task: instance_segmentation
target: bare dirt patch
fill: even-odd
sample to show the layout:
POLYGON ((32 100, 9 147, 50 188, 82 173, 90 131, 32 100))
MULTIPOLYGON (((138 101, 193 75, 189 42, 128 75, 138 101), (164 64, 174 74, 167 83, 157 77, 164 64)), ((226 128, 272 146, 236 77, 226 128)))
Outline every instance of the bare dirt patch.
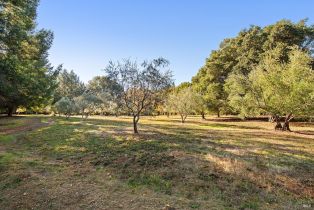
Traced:
MULTIPOLYGON (((3 135, 22 133, 20 132, 30 131, 41 128, 42 127, 48 126, 53 124, 55 122, 51 119, 48 119, 48 122, 41 122, 41 119, 39 118, 32 118, 25 120, 25 122, 21 125, 16 127, 10 128, 1 128, 0 126, 0 133, 5 134, 3 135)), ((5 121, 5 119, 1 119, 4 121, 5 121)))

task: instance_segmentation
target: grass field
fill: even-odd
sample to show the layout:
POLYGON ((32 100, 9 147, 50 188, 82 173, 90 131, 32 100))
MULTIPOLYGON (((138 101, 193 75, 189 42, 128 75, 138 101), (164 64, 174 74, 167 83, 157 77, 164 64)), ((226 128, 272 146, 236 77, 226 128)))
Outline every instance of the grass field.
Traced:
POLYGON ((61 117, 27 116, 10 118, 0 118, 0 209, 156 209, 164 209, 167 205, 178 209, 314 209, 314 123, 291 123, 292 133, 274 131, 272 123, 257 121, 232 121, 227 118, 202 120, 197 117, 189 117, 185 124, 181 124, 178 117, 142 117, 139 126, 140 135, 133 135, 131 119, 127 117, 95 117, 85 120, 78 118, 65 119, 61 117))

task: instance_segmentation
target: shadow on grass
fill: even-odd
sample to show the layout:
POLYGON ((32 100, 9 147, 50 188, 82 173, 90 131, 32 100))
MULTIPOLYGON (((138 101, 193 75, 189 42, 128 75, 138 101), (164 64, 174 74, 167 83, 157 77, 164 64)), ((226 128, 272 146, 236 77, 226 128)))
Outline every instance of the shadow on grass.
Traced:
POLYGON ((231 126, 223 124, 210 124, 208 129, 203 128, 202 123, 197 127, 189 127, 189 125, 167 125, 150 123, 140 125, 140 135, 134 135, 129 132, 132 128, 133 123, 109 119, 92 119, 82 120, 78 118, 72 118, 68 120, 56 117, 55 124, 37 131, 19 137, 16 143, 23 148, 45 157, 73 164, 84 161, 98 168, 104 167, 111 170, 116 177, 135 189, 143 187, 147 187, 161 193, 172 194, 188 199, 206 199, 211 196, 223 201, 227 207, 247 209, 247 207, 262 208, 270 204, 276 204, 289 205, 299 199, 314 199, 312 187, 313 183, 314 158, 312 154, 301 149, 312 141, 306 138, 283 135, 279 135, 266 131, 262 132, 248 131, 252 127, 231 126), (242 130, 226 130, 209 129, 218 125, 223 128, 237 128, 242 130), (292 203, 284 203, 291 194, 292 203), (283 193, 288 191, 290 195, 283 193))
POLYGON ((305 130, 303 131, 294 131, 295 133, 305 135, 313 136, 314 139, 314 131, 310 130, 305 130))

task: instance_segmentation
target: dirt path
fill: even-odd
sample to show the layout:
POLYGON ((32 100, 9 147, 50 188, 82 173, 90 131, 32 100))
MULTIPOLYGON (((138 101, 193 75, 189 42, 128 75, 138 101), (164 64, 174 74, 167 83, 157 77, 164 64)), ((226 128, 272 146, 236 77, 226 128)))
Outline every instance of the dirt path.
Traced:
POLYGON ((7 128, 1 129, 0 127, 0 133, 5 134, 3 135, 15 134, 20 133, 26 131, 30 131, 41 128, 42 127, 48 126, 53 124, 55 122, 51 119, 48 119, 48 122, 41 122, 41 119, 39 118, 33 118, 26 120, 26 122, 22 125, 17 127, 11 128, 7 128))

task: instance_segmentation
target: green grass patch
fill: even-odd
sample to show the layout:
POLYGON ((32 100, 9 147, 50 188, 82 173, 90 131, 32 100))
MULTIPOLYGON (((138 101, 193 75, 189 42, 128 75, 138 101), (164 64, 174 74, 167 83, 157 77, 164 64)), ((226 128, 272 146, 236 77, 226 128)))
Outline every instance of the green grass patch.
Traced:
POLYGON ((0 190, 4 190, 10 188, 15 188, 22 182, 22 178, 21 178, 17 176, 11 176, 9 177, 3 181, 1 182, 0 183, 0 190))
POLYGON ((16 140, 16 136, 12 135, 2 135, 4 136, 0 136, 0 142, 3 143, 8 143, 12 142, 16 140))
POLYGON ((148 187, 158 192, 162 192, 167 194, 171 194, 171 190, 172 184, 170 181, 164 179, 157 175, 148 175, 144 174, 144 175, 135 176, 129 179, 128 181, 128 185, 132 188, 138 188, 144 186, 148 187))
MULTIPOLYGON (((173 200, 186 201, 180 209, 207 209, 211 201, 218 204, 221 209, 264 209, 271 208, 275 209, 279 206, 289 209, 299 209, 303 203, 312 204, 311 190, 314 166, 313 139, 292 133, 276 132, 267 128, 268 122, 234 122, 202 121, 198 118, 194 118, 182 125, 177 118, 155 118, 143 117, 139 123, 140 135, 134 135, 129 131, 132 127, 131 119, 126 117, 117 118, 107 117, 83 120, 73 117, 67 120, 62 117, 49 118, 42 116, 41 122, 55 121, 51 125, 37 129, 16 134, 0 136, 0 171, 7 174, 0 182, 0 195, 6 190, 18 188, 24 179, 17 175, 25 173, 33 174, 45 180, 54 175, 58 177, 50 180, 58 180, 58 184, 63 190, 71 192, 81 192, 70 187, 83 185, 88 178, 89 187, 101 186, 104 190, 113 189, 120 190, 124 187, 140 196, 143 189, 157 194, 168 202, 173 200)), ((21 125, 31 118, 26 117, 16 119, 7 125, 1 125, 7 127, 21 125)), ((39 181, 32 178, 35 189, 39 181)), ((87 192, 99 192, 96 188, 87 192)), ((310 125, 304 129, 314 130, 310 125)), ((4 194, 0 199, 7 199, 4 194)))

